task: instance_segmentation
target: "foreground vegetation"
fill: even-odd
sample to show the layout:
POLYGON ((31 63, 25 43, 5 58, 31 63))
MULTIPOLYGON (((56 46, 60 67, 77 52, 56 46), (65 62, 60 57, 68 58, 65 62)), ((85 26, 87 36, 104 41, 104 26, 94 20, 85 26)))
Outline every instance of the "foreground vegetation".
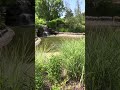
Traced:
POLYGON ((120 69, 120 36, 120 29, 116 27, 100 27, 100 25, 98 29, 98 27, 92 27, 86 28, 87 32, 86 30, 87 37, 86 35, 86 54, 85 71, 85 82, 86 88, 89 90, 119 90, 120 88, 120 69))
POLYGON ((34 43, 33 32, 33 28, 29 27, 12 27, 12 28, 15 32, 15 36, 11 42, 6 46, 2 48, 0 48, 0 90, 30 90, 35 88, 34 85, 35 85, 34 80, 34 51, 33 53, 34 49, 33 47, 34 43), (32 40, 33 42, 30 41, 32 40))
MULTIPOLYGON (((85 61, 85 43, 84 39, 80 39, 76 40, 75 39, 71 40, 67 40, 63 41, 60 45, 58 49, 59 53, 59 55, 52 55, 51 57, 47 58, 46 50, 42 50, 44 49, 40 47, 36 48, 35 70, 36 84, 36 90, 45 90, 47 88, 52 88, 52 90, 59 90, 64 86, 65 86, 71 82, 71 81, 78 82, 80 83, 81 80, 81 86, 83 83, 84 85, 84 72, 83 68, 85 61), (55 89, 56 88, 58 89, 55 89)), ((50 46, 49 48, 51 48, 50 46)))

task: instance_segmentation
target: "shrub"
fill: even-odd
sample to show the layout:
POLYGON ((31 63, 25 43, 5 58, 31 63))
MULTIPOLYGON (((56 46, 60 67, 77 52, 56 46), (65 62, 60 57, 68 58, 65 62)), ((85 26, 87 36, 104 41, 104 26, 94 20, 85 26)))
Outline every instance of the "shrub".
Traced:
POLYGON ((77 25, 79 26, 75 26, 73 30, 72 31, 72 32, 76 32, 77 34, 77 32, 81 33, 85 32, 85 26, 83 25, 77 25))
POLYGON ((57 29, 55 28, 59 27, 60 24, 64 24, 64 19, 57 18, 59 19, 50 20, 52 21, 47 22, 47 26, 50 28, 57 29))
POLYGON ((35 19, 35 27, 37 28, 41 25, 45 25, 46 23, 44 19, 36 17, 38 16, 36 14, 35 19))
POLYGON ((67 28, 59 28, 59 32, 68 32, 70 30, 67 28))
POLYGON ((48 71, 48 77, 50 81, 50 82, 55 83, 59 83, 61 80, 62 64, 62 59, 61 58, 57 56, 53 56, 49 61, 48 66, 47 73, 48 71))
POLYGON ((65 23, 67 28, 69 28, 69 32, 75 32, 75 33, 79 32, 80 33, 85 32, 84 24, 83 26, 80 20, 79 22, 78 19, 75 17, 69 17, 71 18, 67 18, 65 23))

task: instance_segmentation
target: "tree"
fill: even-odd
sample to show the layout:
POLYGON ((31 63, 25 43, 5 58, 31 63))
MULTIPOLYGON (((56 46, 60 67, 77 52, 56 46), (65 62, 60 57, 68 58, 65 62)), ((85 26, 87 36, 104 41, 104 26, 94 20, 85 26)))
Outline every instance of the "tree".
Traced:
POLYGON ((63 1, 61 0, 36 0, 36 5, 35 10, 37 11, 35 11, 39 18, 42 18, 47 20, 47 21, 55 19, 60 17, 64 9, 63 1))
POLYGON ((76 4, 77 2, 77 8, 75 10, 75 14, 76 20, 78 23, 79 24, 83 23, 82 22, 82 15, 80 7, 79 0, 77 0, 76 4))
POLYGON ((75 10, 75 14, 76 16, 80 16, 81 15, 81 11, 80 7, 79 0, 77 0, 76 4, 77 2, 77 8, 75 10))
POLYGON ((66 8, 66 11, 65 18, 73 17, 73 14, 71 9, 70 8, 66 8))

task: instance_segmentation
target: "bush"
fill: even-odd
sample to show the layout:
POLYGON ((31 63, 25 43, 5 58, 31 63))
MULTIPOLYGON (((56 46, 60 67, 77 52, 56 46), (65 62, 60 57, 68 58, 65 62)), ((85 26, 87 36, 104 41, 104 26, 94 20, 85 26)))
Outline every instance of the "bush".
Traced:
POLYGON ((71 32, 73 32, 77 33, 77 32, 81 33, 85 32, 85 26, 83 25, 78 26, 80 25, 76 26, 75 25, 74 29, 71 30, 71 32))
POLYGON ((59 30, 58 28, 59 32, 68 32, 70 30, 67 28, 59 28, 59 30))
POLYGON ((46 23, 44 19, 40 18, 39 19, 36 15, 35 17, 35 27, 37 28, 41 25, 45 25, 46 23))
MULTIPOLYGON (((77 21, 79 20, 75 17, 69 17, 71 18, 67 18, 65 23, 67 28, 69 28, 69 32, 73 32, 77 33, 78 31, 80 33, 85 32, 85 28, 83 27, 85 27, 81 22, 81 21, 77 21)), ((84 21, 82 21, 82 22, 83 22, 84 21)))
POLYGON ((47 72, 48 72, 48 77, 50 81, 50 82, 55 83, 59 83, 61 80, 62 64, 62 59, 59 59, 61 58, 57 56, 53 56, 49 61, 47 72))
POLYGON ((59 27, 60 24, 64 24, 64 19, 59 18, 57 19, 52 20, 48 22, 47 21, 47 26, 50 28, 57 29, 55 28, 59 27))

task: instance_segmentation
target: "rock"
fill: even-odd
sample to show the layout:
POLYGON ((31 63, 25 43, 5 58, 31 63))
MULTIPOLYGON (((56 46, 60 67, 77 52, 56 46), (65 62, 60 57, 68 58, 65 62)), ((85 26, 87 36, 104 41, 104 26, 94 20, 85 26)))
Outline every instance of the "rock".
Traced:
POLYGON ((40 44, 41 40, 42 39, 38 38, 35 40, 35 46, 38 46, 40 44))
POLYGON ((2 48, 2 47, 7 45, 9 42, 10 44, 10 42, 13 38, 13 37, 15 34, 13 30, 8 27, 7 26, 4 30, 0 30, 0 37, 1 35, 0 40, 0 48, 2 48))
POLYGON ((21 25, 33 25, 34 23, 34 18, 35 20, 34 14, 35 10, 34 12, 34 0, 16 0, 15 3, 15 4, 10 5, 6 6, 6 13, 5 17, 6 15, 5 19, 7 19, 5 21, 6 25, 12 26, 21 25))

